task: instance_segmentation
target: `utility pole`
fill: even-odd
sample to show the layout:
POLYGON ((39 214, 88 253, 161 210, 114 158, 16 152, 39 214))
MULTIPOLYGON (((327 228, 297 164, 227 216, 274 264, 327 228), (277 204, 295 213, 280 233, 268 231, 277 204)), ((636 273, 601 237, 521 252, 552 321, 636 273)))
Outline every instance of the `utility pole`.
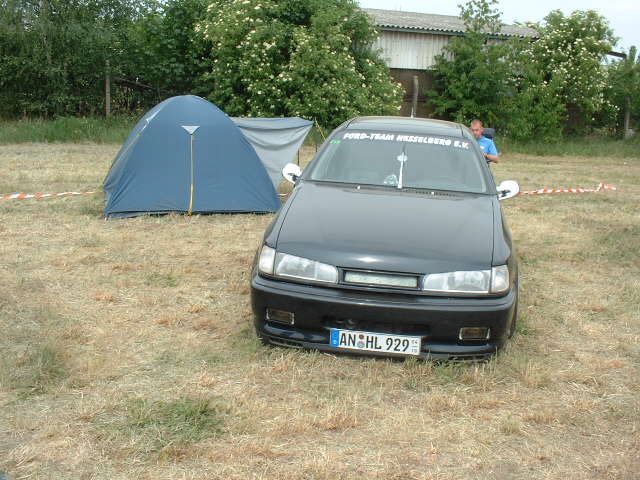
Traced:
POLYGON ((415 117, 417 113, 418 100, 419 80, 417 75, 413 75, 413 87, 412 98, 411 117, 415 117))
POLYGON ((106 62, 105 79, 105 115, 108 119, 111 115, 111 105, 110 72, 110 62, 107 58, 106 62))
POLYGON ((629 139, 632 135, 630 128, 630 112, 631 106, 630 97, 626 95, 625 100, 624 123, 624 139, 629 139))

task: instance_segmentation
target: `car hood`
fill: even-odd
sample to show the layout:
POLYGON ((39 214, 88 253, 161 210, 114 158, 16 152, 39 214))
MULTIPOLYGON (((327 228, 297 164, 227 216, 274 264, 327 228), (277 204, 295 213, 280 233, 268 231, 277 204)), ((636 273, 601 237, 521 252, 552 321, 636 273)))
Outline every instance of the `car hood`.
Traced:
POLYGON ((345 268, 416 273, 487 269, 491 267, 493 247, 494 197, 487 195, 461 194, 372 188, 303 182, 296 188, 287 208, 281 212, 284 216, 277 239, 276 250, 345 268))

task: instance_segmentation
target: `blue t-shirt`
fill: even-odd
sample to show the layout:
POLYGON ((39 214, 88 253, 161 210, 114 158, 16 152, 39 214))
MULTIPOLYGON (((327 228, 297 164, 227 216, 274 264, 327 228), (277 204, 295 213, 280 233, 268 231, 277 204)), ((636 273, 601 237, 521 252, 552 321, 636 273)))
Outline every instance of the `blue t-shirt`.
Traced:
POLYGON ((488 138, 482 135, 481 138, 477 140, 478 145, 479 145, 483 152, 483 153, 493 155, 498 155, 498 151, 493 140, 488 138))

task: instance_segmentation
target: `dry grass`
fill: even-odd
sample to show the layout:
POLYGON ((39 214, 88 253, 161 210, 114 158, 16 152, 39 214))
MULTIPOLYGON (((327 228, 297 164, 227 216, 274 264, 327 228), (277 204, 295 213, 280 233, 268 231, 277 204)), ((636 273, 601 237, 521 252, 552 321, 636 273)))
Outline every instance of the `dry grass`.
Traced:
MULTIPOLYGON (((640 283, 640 159, 527 157, 513 155, 495 168, 498 179, 516 178, 524 189, 546 186, 592 186, 603 180, 619 185, 619 192, 512 199, 505 206, 521 257, 522 292, 519 334, 499 357, 480 365, 403 362, 334 356, 259 346, 252 332, 248 282, 254 251, 271 216, 238 215, 184 216, 107 221, 101 219, 102 196, 0 203, 0 469, 12 478, 127 479, 211 478, 554 479, 636 479, 640 471, 640 283)), ((95 189, 99 185, 118 146, 26 144, 0 147, 0 192, 95 189)))

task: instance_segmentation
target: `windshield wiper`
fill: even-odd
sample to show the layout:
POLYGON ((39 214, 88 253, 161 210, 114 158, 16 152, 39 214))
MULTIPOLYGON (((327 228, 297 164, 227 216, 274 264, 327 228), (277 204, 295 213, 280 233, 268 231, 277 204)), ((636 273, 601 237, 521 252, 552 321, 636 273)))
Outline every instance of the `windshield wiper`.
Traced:
POLYGON ((405 145, 403 142, 403 147, 402 152, 397 158, 397 159, 400 163, 399 175, 397 188, 402 190, 403 186, 403 175, 404 165, 408 158, 405 152, 405 145))

